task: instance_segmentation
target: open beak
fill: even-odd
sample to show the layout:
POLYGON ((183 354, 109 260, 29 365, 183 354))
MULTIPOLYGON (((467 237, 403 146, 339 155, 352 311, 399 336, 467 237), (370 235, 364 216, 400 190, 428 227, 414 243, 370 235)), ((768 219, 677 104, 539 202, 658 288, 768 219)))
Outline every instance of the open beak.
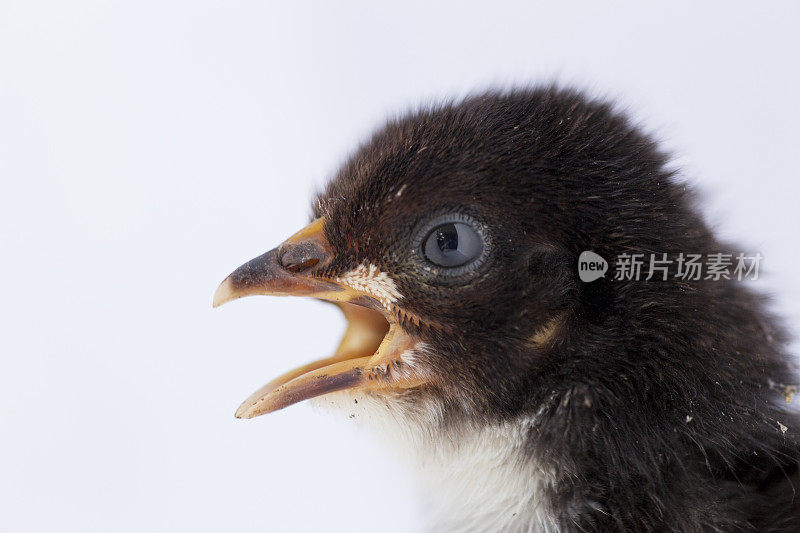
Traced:
MULTIPOLYGON (((331 301, 342 309, 348 324, 345 334, 333 356, 309 363, 272 380, 247 398, 236 411, 236 418, 250 418, 278 410, 298 402, 332 392, 350 389, 377 391, 418 387, 427 381, 413 365, 413 351, 420 348, 421 341, 404 330, 396 321, 394 310, 372 297, 368 285, 354 288, 337 277, 325 276, 326 268, 335 258, 324 233, 325 220, 321 217, 288 239, 283 244, 239 267, 220 284, 214 295, 213 306, 217 307, 229 301, 249 295, 306 296, 331 301)), ((313 333, 313 324, 308 328, 313 333)))

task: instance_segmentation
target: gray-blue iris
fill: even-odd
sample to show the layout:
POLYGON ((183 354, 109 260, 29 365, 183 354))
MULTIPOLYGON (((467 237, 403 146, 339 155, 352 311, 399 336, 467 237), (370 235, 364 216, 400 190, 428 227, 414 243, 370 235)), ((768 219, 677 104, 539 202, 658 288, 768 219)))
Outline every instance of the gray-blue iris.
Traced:
POLYGON ((432 230, 426 238, 424 245, 425 256, 430 262, 443 267, 456 267, 464 265, 474 260, 480 256, 483 248, 483 241, 471 225, 460 222, 452 222, 438 226, 432 230))

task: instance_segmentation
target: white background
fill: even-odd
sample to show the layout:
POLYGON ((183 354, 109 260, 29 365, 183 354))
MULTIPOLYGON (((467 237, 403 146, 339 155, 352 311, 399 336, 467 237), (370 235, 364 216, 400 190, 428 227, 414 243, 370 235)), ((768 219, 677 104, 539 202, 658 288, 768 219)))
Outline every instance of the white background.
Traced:
POLYGON ((776 305, 796 332, 800 317, 798 181, 798 64, 800 8, 787 2, 757 10, 754 3, 684 4, 671 7, 616 3, 460 3, 437 7, 428 3, 273 5, 263 2, 0 2, 0 293, 0 531, 406 531, 418 528, 418 507, 411 478, 367 434, 301 405, 249 422, 232 418, 237 404, 264 381, 296 365, 331 353, 344 326, 335 308, 311 301, 252 298, 212 310, 210 300, 217 283, 242 262, 269 249, 306 222, 310 197, 344 158, 384 118, 411 106, 490 87, 557 79, 618 100, 676 154, 684 175, 705 194, 705 213, 722 234, 765 256, 766 277, 757 286, 776 294, 776 305))

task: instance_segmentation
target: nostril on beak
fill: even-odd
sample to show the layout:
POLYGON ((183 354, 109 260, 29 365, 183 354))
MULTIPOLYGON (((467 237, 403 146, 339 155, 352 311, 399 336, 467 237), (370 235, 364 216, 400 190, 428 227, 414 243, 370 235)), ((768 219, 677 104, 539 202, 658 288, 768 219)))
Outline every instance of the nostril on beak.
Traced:
POLYGON ((292 245, 280 253, 278 261, 282 268, 293 273, 299 273, 308 270, 312 268, 328 257, 329 254, 316 243, 310 241, 306 241, 292 245))

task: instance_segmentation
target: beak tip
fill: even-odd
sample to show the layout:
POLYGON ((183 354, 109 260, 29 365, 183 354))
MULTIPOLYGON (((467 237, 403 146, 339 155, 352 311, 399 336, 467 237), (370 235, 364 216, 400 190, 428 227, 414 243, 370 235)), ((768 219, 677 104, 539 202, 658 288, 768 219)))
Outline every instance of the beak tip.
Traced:
POLYGON ((254 417, 254 415, 249 408, 249 406, 241 405, 236 411, 234 415, 235 419, 250 419, 254 417))
POLYGON ((230 277, 228 277, 219 285, 214 294, 212 303, 212 307, 216 308, 235 298, 234 292, 230 277))

